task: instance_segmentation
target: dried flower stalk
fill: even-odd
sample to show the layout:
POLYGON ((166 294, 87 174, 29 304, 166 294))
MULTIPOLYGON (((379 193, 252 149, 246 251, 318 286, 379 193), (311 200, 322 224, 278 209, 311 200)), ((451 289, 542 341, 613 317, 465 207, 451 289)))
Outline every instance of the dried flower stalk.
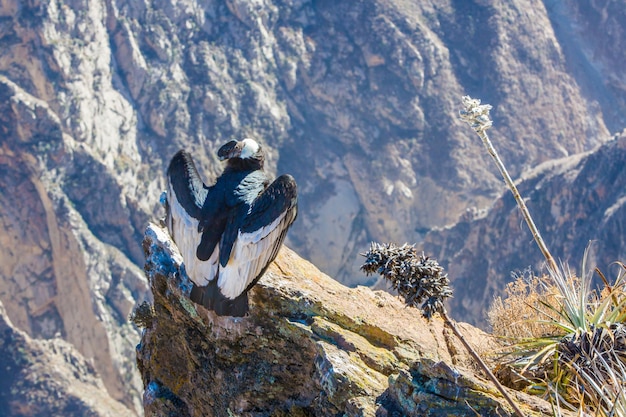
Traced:
POLYGON ((476 132, 482 140, 488 152, 494 160, 507 185, 511 191, 533 236, 534 239, 546 259, 549 269, 556 272, 558 268, 555 261, 543 240, 532 218, 524 201, 518 191, 506 168, 492 144, 486 132, 486 130, 492 126, 492 122, 488 113, 493 106, 487 104, 481 105, 480 99, 473 99, 467 95, 462 98, 464 109, 460 113, 460 117, 470 125, 476 132))

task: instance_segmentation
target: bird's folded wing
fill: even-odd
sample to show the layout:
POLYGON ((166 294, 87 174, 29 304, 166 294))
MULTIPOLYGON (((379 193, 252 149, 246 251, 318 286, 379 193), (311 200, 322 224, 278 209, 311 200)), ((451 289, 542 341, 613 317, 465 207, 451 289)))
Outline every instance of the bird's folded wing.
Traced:
POLYGON ((187 274, 197 285, 204 285, 216 276, 218 265, 219 251, 215 247, 215 253, 207 255, 208 262, 200 262, 196 256, 196 249, 200 243, 202 235, 197 230, 203 204, 208 194, 209 190, 201 180, 197 170, 190 154, 182 150, 174 155, 167 170, 168 189, 167 194, 167 210, 166 223, 171 236, 178 247, 183 257, 187 274))
MULTIPOLYGON (((276 256, 285 238, 288 229, 295 219, 297 214, 297 193, 294 178, 288 175, 283 175, 271 184, 253 203, 247 215, 238 228, 236 239, 232 242, 225 242, 221 247, 233 247, 226 264, 222 263, 219 275, 218 286, 224 296, 233 299, 251 287, 259 279, 276 256)), ((227 230, 224 234, 224 238, 230 235, 227 230)))
POLYGON ((185 212, 185 214, 196 219, 200 219, 200 214, 202 207, 207 195, 208 190, 200 178, 197 170, 190 154, 183 150, 181 150, 175 154, 170 163, 167 171, 168 183, 168 202, 172 203, 171 200, 175 200, 185 212))

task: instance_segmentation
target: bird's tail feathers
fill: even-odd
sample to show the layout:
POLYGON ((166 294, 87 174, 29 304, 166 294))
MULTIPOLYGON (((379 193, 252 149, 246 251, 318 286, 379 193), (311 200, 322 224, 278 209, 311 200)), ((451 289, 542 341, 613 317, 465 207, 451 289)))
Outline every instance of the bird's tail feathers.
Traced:
POLYGON ((247 291, 245 291, 234 299, 230 299, 222 294, 217 285, 217 280, 212 280, 205 286, 193 285, 190 295, 190 299, 194 302, 203 306, 209 310, 213 310, 218 316, 225 316, 242 317, 247 313, 249 308, 247 291))

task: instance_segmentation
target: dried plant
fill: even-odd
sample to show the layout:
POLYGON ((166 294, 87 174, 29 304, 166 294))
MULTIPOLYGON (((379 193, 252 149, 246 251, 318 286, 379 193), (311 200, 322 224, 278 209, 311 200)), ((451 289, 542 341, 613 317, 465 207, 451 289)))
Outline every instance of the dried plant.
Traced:
POLYGON ((462 99, 464 109, 460 111, 461 119, 467 122, 475 131, 481 139, 488 152, 496 164, 505 182, 511 191, 536 243, 546 259, 549 269, 557 270, 558 269, 555 261, 543 240, 529 212, 525 203, 517 189, 505 166, 491 142, 486 132, 492 125, 489 113, 493 106, 486 104, 481 105, 481 101, 465 95, 462 99))
POLYGON ((367 275, 377 273, 386 278, 404 299, 407 306, 419 308, 423 316, 429 319, 436 313, 440 314, 448 326, 459 339, 470 354, 510 404, 518 417, 523 417, 524 415, 476 351, 471 347, 454 322, 448 315, 444 305, 444 300, 452 296, 452 292, 447 275, 436 260, 428 258, 422 253, 418 255, 413 245, 406 244, 399 246, 389 243, 381 244, 372 242, 369 251, 361 255, 367 258, 361 268, 367 275))
MULTIPOLYGON (((539 290, 530 288, 530 294, 537 297, 528 300, 525 304, 516 299, 511 300, 507 306, 502 301, 491 316, 493 321, 500 322, 504 313, 512 317, 518 314, 534 310, 534 325, 525 328, 533 332, 543 332, 549 330, 548 334, 532 335, 519 341, 514 352, 517 356, 515 363, 522 370, 517 374, 527 378, 532 390, 550 394, 558 410, 561 405, 578 410, 581 415, 590 412, 598 416, 626 416, 626 300, 624 288, 624 265, 614 285, 610 285, 604 276, 600 274, 605 284, 600 296, 590 289, 590 276, 583 274, 576 279, 566 267, 559 268, 544 242, 524 202, 486 133, 493 124, 489 116, 491 105, 481 105, 479 100, 464 96, 461 116, 477 133, 496 164, 511 191, 534 238, 546 261, 550 280, 538 280, 539 290), (520 311, 512 311, 515 306, 521 307, 520 311)), ((584 263, 585 255, 581 271, 586 271, 584 263)), ((533 321, 532 312, 528 318, 533 321)))
POLYGON ((559 317, 549 306, 557 305, 558 301, 557 290, 551 282, 549 276, 538 277, 534 276, 522 276, 507 284, 503 297, 498 296, 494 300, 487 314, 494 335, 512 340, 517 340, 547 336, 558 331, 558 327, 550 323, 559 317))
POLYGON ((392 244, 381 244, 372 242, 369 251, 363 255, 366 259, 361 268, 367 275, 378 273, 389 281, 395 290, 402 296, 408 306, 420 308, 425 318, 430 318, 434 313, 443 311, 443 300, 452 296, 448 276, 444 272, 444 268, 440 266, 436 260, 428 258, 422 252, 419 256, 413 245, 406 244, 399 246, 392 244))

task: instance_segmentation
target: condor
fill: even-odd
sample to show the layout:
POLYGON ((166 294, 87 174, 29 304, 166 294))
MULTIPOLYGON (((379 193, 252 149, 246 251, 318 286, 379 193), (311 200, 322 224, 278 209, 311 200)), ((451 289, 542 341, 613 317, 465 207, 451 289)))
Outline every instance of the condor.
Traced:
POLYGON ((263 169, 264 155, 262 147, 252 139, 247 138, 241 141, 229 141, 218 150, 218 159, 227 161, 225 169, 213 186, 206 186, 201 179, 190 154, 183 150, 175 154, 170 163, 167 172, 168 187, 166 224, 173 239, 181 251, 186 271, 193 284, 190 296, 191 300, 223 316, 243 317, 248 310, 248 291, 260 278, 276 256, 297 213, 297 196, 296 183, 291 175, 282 175, 271 183, 263 169))

